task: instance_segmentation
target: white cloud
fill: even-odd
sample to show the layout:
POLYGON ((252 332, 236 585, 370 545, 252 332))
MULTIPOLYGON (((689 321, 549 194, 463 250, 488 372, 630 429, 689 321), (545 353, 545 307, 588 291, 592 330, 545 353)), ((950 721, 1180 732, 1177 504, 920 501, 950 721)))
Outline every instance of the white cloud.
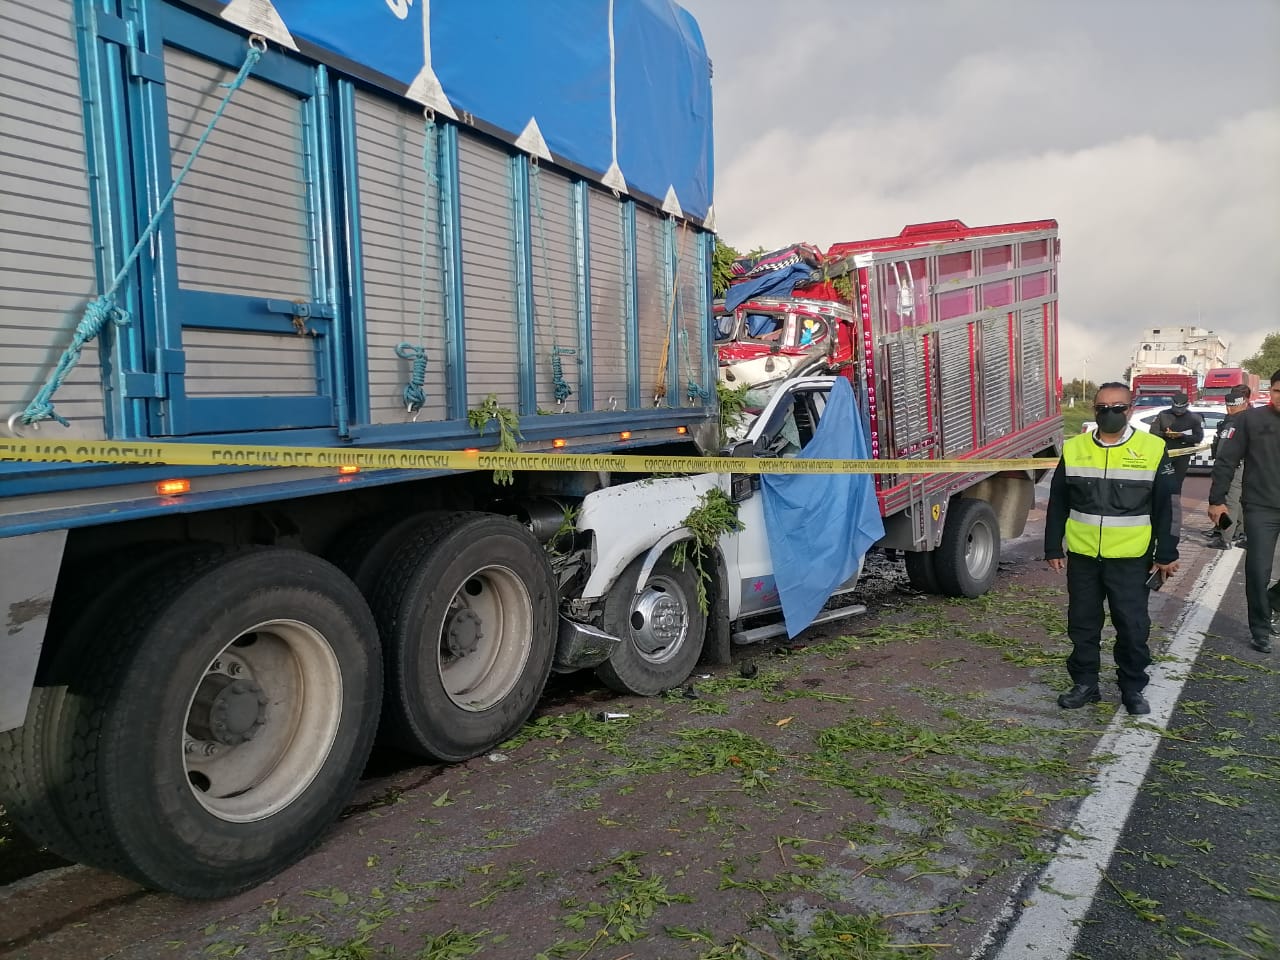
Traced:
POLYGON ((741 0, 731 7, 714 0, 684 0, 698 16, 716 65, 717 167, 716 208, 721 235, 740 249, 806 240, 820 244, 896 233, 907 223, 956 218, 975 224, 1056 217, 1063 242, 1061 298, 1063 372, 1068 380, 1091 355, 1090 376, 1119 376, 1143 326, 1201 322, 1232 342, 1235 361, 1254 353, 1264 334, 1280 327, 1280 64, 1270 40, 1280 27, 1280 5, 1270 0, 1224 0, 1209 17, 1203 5, 1182 0, 1083 0, 1067 5, 1029 0, 917 0, 851 15, 846 4, 815 1, 800 8, 741 0))

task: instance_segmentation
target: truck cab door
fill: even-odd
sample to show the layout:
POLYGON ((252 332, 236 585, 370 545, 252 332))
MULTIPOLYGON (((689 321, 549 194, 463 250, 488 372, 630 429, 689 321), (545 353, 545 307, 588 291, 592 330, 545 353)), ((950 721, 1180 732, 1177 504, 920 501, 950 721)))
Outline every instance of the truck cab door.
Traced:
MULTIPOLYGON (((731 619, 779 608, 780 602, 775 582, 764 516, 760 485, 757 478, 752 478, 749 494, 738 501, 738 515, 744 529, 721 540, 729 573, 731 619)), ((812 437, 825 408, 832 378, 814 378, 793 383, 777 393, 748 432, 747 439, 755 442, 755 456, 769 458, 795 458, 812 437)))

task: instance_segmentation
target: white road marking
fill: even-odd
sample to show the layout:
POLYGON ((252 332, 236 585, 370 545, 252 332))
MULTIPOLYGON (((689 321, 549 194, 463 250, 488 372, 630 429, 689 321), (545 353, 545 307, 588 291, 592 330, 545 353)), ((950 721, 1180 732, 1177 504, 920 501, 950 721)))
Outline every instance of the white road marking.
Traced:
MULTIPOLYGON (((1101 872, 1109 862, 1160 740, 1160 732, 1166 729, 1187 676, 1200 651, 1206 633, 1244 553, 1235 549, 1223 552, 1204 571, 1189 596, 1166 654, 1173 659, 1155 664, 1149 672, 1150 681, 1145 693, 1153 711, 1136 727, 1125 712, 1119 710, 1092 753, 1096 757, 1115 757, 1109 762, 1101 762, 1095 790, 1083 801, 1069 830, 1082 839, 1065 836, 1052 862, 1046 866, 1030 899, 992 960, 1068 960, 1101 880, 1101 872)), ((1016 890, 972 957, 983 957, 997 938, 996 933, 1017 911, 1016 890)))

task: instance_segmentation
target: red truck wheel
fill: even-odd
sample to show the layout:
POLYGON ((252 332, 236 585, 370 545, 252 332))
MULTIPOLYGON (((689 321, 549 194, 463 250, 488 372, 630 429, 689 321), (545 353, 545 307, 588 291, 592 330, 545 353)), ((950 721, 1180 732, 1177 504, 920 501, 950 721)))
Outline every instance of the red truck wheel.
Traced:
POLYGON ((942 540, 934 556, 934 568, 943 593, 948 596, 974 598, 987 592, 994 582, 998 571, 1001 543, 998 521, 990 504, 985 500, 961 498, 952 501, 947 514, 942 540))

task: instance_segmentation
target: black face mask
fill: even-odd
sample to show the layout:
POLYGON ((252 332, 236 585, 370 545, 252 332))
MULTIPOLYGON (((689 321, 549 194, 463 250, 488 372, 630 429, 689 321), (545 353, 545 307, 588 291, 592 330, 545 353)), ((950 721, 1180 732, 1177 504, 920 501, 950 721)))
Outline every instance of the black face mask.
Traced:
POLYGON ((1125 412, 1105 410, 1096 415, 1097 428, 1100 432, 1108 434, 1116 434, 1122 432, 1128 421, 1125 412))

